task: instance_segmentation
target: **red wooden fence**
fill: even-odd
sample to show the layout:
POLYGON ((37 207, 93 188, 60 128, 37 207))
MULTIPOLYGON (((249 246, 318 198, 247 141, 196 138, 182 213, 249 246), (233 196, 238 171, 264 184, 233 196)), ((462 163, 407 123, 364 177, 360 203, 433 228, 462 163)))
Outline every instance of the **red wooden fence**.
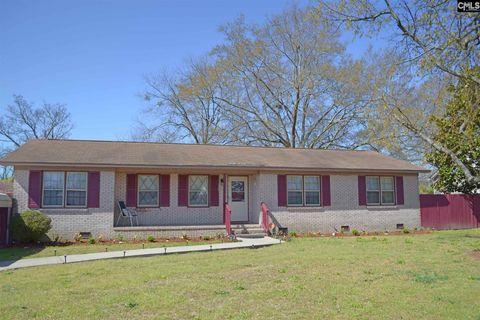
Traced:
POLYGON ((420 195, 421 223, 422 227, 438 229, 457 229, 476 228, 480 227, 480 195, 444 194, 440 195, 420 195))

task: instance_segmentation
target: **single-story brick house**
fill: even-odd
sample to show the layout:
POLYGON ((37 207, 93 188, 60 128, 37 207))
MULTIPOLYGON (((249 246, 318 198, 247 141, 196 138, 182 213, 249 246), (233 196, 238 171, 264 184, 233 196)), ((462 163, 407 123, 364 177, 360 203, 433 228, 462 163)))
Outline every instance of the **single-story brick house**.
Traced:
POLYGON ((88 232, 95 236, 114 237, 120 233, 125 237, 153 235, 158 236, 178 236, 184 233, 192 235, 225 233, 226 203, 231 209, 231 222, 234 227, 249 229, 259 228, 262 218, 260 206, 263 201, 269 208, 269 222, 300 232, 335 232, 346 226, 360 230, 375 231, 393 230, 402 225, 409 228, 420 227, 418 173, 427 171, 415 165, 370 151, 317 150, 255 147, 102 141, 56 140, 32 140, 0 160, 1 164, 14 166, 14 197, 16 201, 15 212, 22 212, 28 208, 37 209, 50 216, 53 222, 52 233, 70 240, 76 232, 88 232), (123 201, 138 214, 138 225, 131 226, 128 220, 120 219, 117 225, 119 212, 118 201, 123 201))

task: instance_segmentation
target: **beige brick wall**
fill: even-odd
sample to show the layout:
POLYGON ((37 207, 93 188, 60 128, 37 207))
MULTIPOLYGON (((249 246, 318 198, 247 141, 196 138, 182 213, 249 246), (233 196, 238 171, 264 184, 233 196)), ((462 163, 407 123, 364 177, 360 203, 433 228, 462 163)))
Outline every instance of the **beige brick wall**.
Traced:
MULTIPOLYGON (((416 175, 404 176, 405 204, 391 207, 358 206, 357 175, 331 175, 331 184, 332 206, 323 208, 277 207, 277 174, 260 173, 256 175, 249 175, 249 223, 258 223, 260 214, 260 202, 265 201, 269 206, 273 216, 281 225, 297 231, 333 232, 343 225, 349 225, 351 229, 374 231, 394 230, 397 223, 402 223, 409 228, 420 227, 420 218, 418 188, 418 180, 416 175)), ((113 237, 119 232, 112 229, 118 215, 117 201, 126 199, 126 173, 110 171, 101 171, 101 181, 100 208, 78 209, 40 209, 52 218, 53 224, 51 235, 59 234, 63 239, 72 239, 75 233, 87 231, 96 236, 113 237)), ((223 185, 219 180, 219 207, 197 208, 178 207, 178 174, 170 174, 170 207, 137 209, 139 216, 139 225, 144 226, 223 225, 223 185)), ((14 194, 17 204, 17 213, 27 209, 28 199, 28 183, 29 171, 24 169, 15 171, 14 194)), ((136 232, 140 235, 150 234, 161 235, 181 235, 184 231, 180 230, 164 231, 148 231, 136 232)), ((198 236, 203 232, 196 230, 186 232, 198 236)), ((206 234, 216 234, 219 230, 205 230, 206 234)), ((128 221, 122 221, 122 225, 127 225, 128 221)), ((129 235, 136 234, 129 231, 129 235)))
POLYGON ((319 208, 297 207, 278 207, 277 188, 277 174, 260 174, 257 180, 259 197, 268 204, 273 217, 283 226, 296 231, 310 231, 327 233, 339 231, 341 226, 348 225, 352 229, 375 231, 394 230, 397 224, 403 223, 408 228, 420 227, 420 218, 418 184, 418 176, 404 176, 404 190, 405 204, 393 206, 358 206, 358 175, 331 175, 331 206, 319 208))
MULTIPOLYGON (((107 238, 114 236, 113 227, 113 212, 114 204, 112 194, 113 196, 115 185, 115 175, 114 171, 101 171, 100 176, 100 208, 70 209, 69 208, 47 209, 40 209, 40 211, 48 215, 52 220, 52 228, 48 235, 53 236, 58 235, 65 240, 72 240, 76 232, 90 232, 95 236, 102 235, 107 238)), ((22 212, 28 209, 28 190, 29 170, 15 170, 14 193, 17 204, 16 212, 22 212)))
MULTIPOLYGON (((219 206, 205 208, 187 207, 178 207, 178 174, 170 174, 170 207, 148 208, 137 208, 139 226, 165 226, 188 225, 208 225, 223 224, 223 210, 222 206, 223 200, 223 185, 219 182, 219 206)), ((126 201, 126 173, 116 173, 115 203, 120 200, 126 201)), ((124 226, 130 223, 123 218, 120 223, 124 226)), ((115 208, 115 216, 117 219, 119 212, 118 205, 115 208)))

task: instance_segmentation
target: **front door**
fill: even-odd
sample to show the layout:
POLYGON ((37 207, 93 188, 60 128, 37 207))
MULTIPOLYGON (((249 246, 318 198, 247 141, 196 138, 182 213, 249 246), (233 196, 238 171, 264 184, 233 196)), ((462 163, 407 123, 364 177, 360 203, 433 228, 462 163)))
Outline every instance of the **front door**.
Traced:
POLYGON ((229 179, 229 203, 232 211, 231 220, 234 222, 248 222, 248 177, 244 176, 230 176, 229 179))

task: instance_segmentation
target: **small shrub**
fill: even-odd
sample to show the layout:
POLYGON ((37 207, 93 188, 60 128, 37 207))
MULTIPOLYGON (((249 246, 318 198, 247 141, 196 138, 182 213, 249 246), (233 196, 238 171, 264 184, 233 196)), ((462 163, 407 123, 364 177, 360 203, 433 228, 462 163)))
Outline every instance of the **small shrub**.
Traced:
POLYGON ((124 236, 121 234, 117 234, 115 238, 117 241, 124 241, 124 236))
POLYGON ((156 239, 155 238, 153 235, 149 235, 147 238, 147 241, 150 242, 155 242, 156 239))
POLYGON ((76 232, 73 238, 75 242, 79 242, 81 241, 83 237, 82 236, 78 231, 77 234, 76 232))
POLYGON ((356 230, 358 229, 353 229, 351 233, 352 233, 352 235, 356 236, 360 236, 360 231, 356 230))
POLYGON ((183 240, 189 240, 189 238, 187 234, 185 233, 183 233, 181 237, 183 240))
POLYGON ((405 234, 409 234, 410 232, 411 231, 407 228, 405 228, 401 231, 405 234))
POLYGON ((207 235, 208 236, 203 236, 202 239, 206 241, 208 241, 212 238, 211 237, 207 235))
POLYGON ((56 233, 54 233, 51 238, 51 240, 52 244, 56 244, 62 241, 60 236, 56 233))
POLYGON ((296 231, 290 231, 289 234, 290 237, 297 237, 298 235, 296 231))
POLYGON ((39 241, 51 228, 51 219, 47 216, 40 212, 35 210, 28 210, 20 214, 13 216, 11 224, 13 239, 19 242, 30 242, 39 241))
POLYGON ((88 240, 88 243, 93 245, 94 244, 96 243, 96 239, 94 237, 90 237, 88 240))

